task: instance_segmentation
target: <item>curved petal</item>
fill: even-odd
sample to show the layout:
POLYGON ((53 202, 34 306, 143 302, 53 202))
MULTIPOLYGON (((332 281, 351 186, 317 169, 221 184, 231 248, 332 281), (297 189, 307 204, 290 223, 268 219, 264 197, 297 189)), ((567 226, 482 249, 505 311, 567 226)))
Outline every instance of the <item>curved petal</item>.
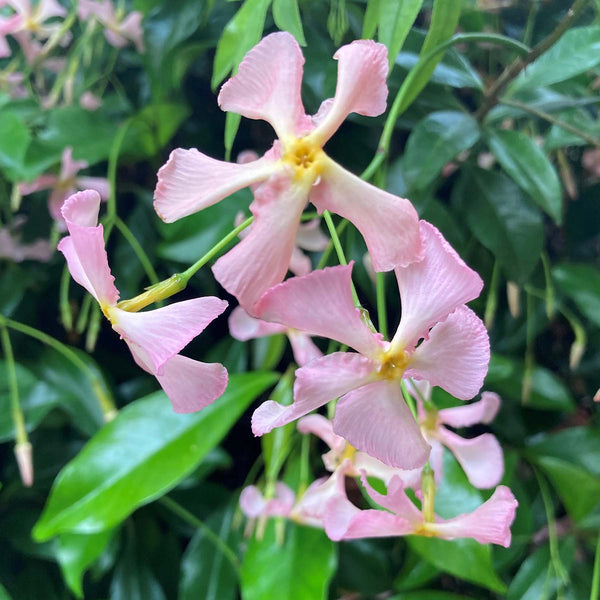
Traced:
POLYGON ((118 26, 118 32, 124 37, 132 41, 136 47, 138 52, 143 53, 145 49, 144 46, 142 22, 143 14, 138 11, 134 11, 129 13, 118 26))
POLYGON ((354 467, 359 474, 363 470, 368 477, 376 477, 388 485, 393 477, 400 477, 404 488, 411 488, 415 490, 420 489, 421 479, 421 468, 406 470, 392 467, 373 457, 364 452, 355 452, 353 459, 354 467))
POLYGON ((210 158, 195 149, 177 149, 171 152, 168 162, 158 171, 158 180, 154 195, 154 208, 160 218, 166 222, 173 222, 214 204, 238 190, 268 178, 276 169, 276 162, 273 158, 265 157, 253 162, 243 164, 229 163, 210 158))
POLYGON ((249 232, 235 247, 217 261, 212 268, 215 278, 226 290, 237 298, 241 306, 253 316, 262 316, 255 310, 255 305, 266 291, 283 280, 287 272, 290 259, 294 246, 296 233, 305 202, 305 193, 302 187, 294 184, 285 173, 272 178, 255 191, 255 199, 250 208, 255 217, 249 232))
POLYGON ((439 440, 450 449, 459 462, 472 485, 481 489, 486 489, 494 487, 501 481, 504 471, 503 453, 499 443, 494 435, 487 433, 471 439, 465 439, 441 427, 437 434, 439 440))
POLYGON ((317 252, 325 250, 329 243, 329 239, 320 228, 320 219, 314 219, 300 225, 297 236, 296 241, 297 246, 305 250, 317 252))
POLYGON ((341 398, 337 405, 334 420, 334 432, 343 437, 354 447, 369 454, 390 466, 405 469, 421 468, 427 461, 431 448, 424 439, 419 428, 401 394, 398 382, 378 381, 351 391, 341 398))
POLYGON ((358 354, 352 353, 337 352, 312 361, 307 365, 297 370, 297 377, 294 387, 294 402, 288 406, 283 406, 273 401, 268 401, 262 404, 254 413, 252 419, 252 429, 255 435, 259 436, 301 417, 349 391, 364 385, 373 379, 377 367, 376 363, 358 354))
POLYGON ((43 190, 48 189, 56 185, 58 179, 56 175, 42 175, 30 183, 20 183, 18 186, 19 193, 24 196, 39 191, 43 190))
POLYGON ((252 317, 239 305, 231 313, 228 320, 230 335, 237 340, 243 341, 286 332, 287 330, 285 326, 279 324, 271 323, 252 317))
POLYGON ((338 60, 338 75, 335 96, 326 116, 320 120, 320 124, 313 134, 322 146, 330 138, 349 114, 353 112, 366 116, 377 116, 385 111, 388 92, 386 81, 388 70, 387 48, 383 45, 370 40, 358 40, 340 48, 334 55, 334 59, 338 60))
POLYGON ((494 543, 506 547, 510 547, 511 537, 510 527, 514 519, 518 503, 510 489, 504 486, 499 486, 487 501, 471 513, 461 515, 449 520, 436 523, 434 527, 437 533, 445 539, 453 539, 465 537, 472 538, 483 544, 494 543))
POLYGON ((105 200, 108 198, 110 191, 110 186, 107 178, 82 176, 76 179, 76 184, 79 189, 91 189, 97 191, 102 199, 105 200))
POLYGON ((288 516, 295 501, 295 494, 287 485, 280 482, 275 483, 275 496, 267 501, 255 485, 244 488, 240 496, 240 506, 246 517, 255 518, 262 515, 269 516, 288 516))
POLYGON ((364 237, 375 271, 388 271, 400 266, 404 266, 421 259, 422 253, 418 215, 412 204, 407 200, 393 195, 369 184, 347 171, 330 159, 324 158, 324 169, 321 175, 321 181, 311 189, 310 200, 320 212, 328 210, 345 218, 353 223, 364 237))
POLYGON ((297 425, 298 431, 303 434, 312 434, 317 436, 327 444, 329 448, 341 454, 346 447, 347 443, 344 439, 333 432, 333 425, 331 421, 322 415, 318 414, 310 414, 299 419, 297 425))
POLYGON ((429 338, 421 343, 412 355, 404 376, 428 380, 431 384, 441 387, 457 398, 464 400, 470 399, 477 394, 481 387, 488 368, 490 356, 489 338, 485 326, 476 314, 465 306, 457 308, 444 322, 438 324, 431 330, 429 338))
POLYGON ((426 338, 430 328, 443 319, 458 307, 477 297, 482 289, 483 283, 478 274, 467 266, 438 230, 428 222, 420 221, 421 238, 424 244, 425 252, 423 260, 395 270, 401 299, 402 314, 400 324, 392 342, 402 347, 413 347, 420 338, 426 338))
POLYGON ((257 306, 257 313, 264 319, 284 324, 288 327, 304 331, 312 335, 326 337, 347 345, 355 349, 365 356, 376 357, 384 347, 380 334, 374 334, 363 320, 360 311, 354 307, 351 290, 351 275, 353 263, 343 266, 331 267, 312 272, 305 276, 292 278, 268 291, 257 306))
POLYGON ((299 499, 291 512, 290 517, 299 522, 316 527, 323 527, 323 517, 327 503, 333 498, 345 497, 345 479, 346 465, 342 465, 328 478, 321 478, 313 482, 299 499))
POLYGON ((495 392, 483 392, 481 396, 481 400, 465 405, 439 410, 438 415, 441 422, 455 428, 471 426, 480 423, 488 424, 494 419, 499 409, 501 401, 500 397, 495 392))
POLYGON ((423 517, 421 512, 408 497, 401 477, 397 476, 392 478, 387 490, 387 494, 383 495, 376 491, 369 483, 364 472, 361 475, 361 482, 367 491, 372 500, 384 508, 399 516, 401 516, 406 519, 415 526, 419 525, 423 521, 423 517))
POLYGON ((289 264, 289 270, 296 276, 302 276, 307 274, 312 271, 312 263, 309 257, 304 254, 296 245, 293 249, 289 264))
POLYGON ((297 125, 304 119, 304 110, 301 98, 301 87, 304 59, 298 44, 292 35, 286 32, 278 32, 269 35, 247 53, 239 67, 237 74, 225 83, 221 89, 218 99, 219 106, 225 111, 237 113, 251 119, 261 119, 267 121, 272 125, 280 139, 296 134, 297 125))
POLYGON ((216 363, 204 363, 176 354, 164 364, 160 372, 155 375, 161 386, 171 401, 175 413, 190 413, 198 411, 209 405, 223 394, 227 386, 228 380, 228 373, 223 365, 216 363))
POLYGON ((113 327, 128 343, 133 354, 140 348, 146 353, 152 367, 152 374, 169 376, 163 369, 166 362, 177 354, 212 321, 226 309, 228 303, 215 297, 203 297, 179 302, 158 309, 135 313, 128 312, 115 307, 109 309, 109 314, 113 327))
POLYGON ((308 335, 293 329, 289 329, 288 332, 288 336, 292 349, 295 361, 301 368, 313 360, 322 356, 322 352, 311 339, 308 335))

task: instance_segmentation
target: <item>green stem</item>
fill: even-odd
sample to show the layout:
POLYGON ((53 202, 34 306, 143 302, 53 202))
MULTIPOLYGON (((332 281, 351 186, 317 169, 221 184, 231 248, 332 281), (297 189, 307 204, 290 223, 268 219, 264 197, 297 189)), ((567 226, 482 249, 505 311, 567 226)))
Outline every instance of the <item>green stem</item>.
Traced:
POLYGON ((193 527, 202 531, 206 536, 223 555, 228 560, 239 577, 240 563, 234 551, 216 534, 201 520, 173 499, 167 496, 164 496, 157 501, 193 527))
POLYGON ((484 321, 485 325, 488 330, 492 328, 497 308, 498 293, 500 269, 499 261, 495 261, 493 267, 489 290, 486 302, 484 317, 484 321))
POLYGON ((551 320, 554 315, 555 306, 554 297, 554 287, 552 281, 550 259, 545 251, 541 253, 541 259, 543 267, 545 282, 545 292, 546 314, 548 319, 551 320))
POLYGON ((591 588, 590 596, 590 600, 598 600, 600 592, 600 533, 599 533, 595 551, 595 555, 591 588))
POLYGON ((377 306, 378 324, 379 332, 383 335, 384 339, 388 339, 388 327, 387 312, 385 296, 385 273, 379 271, 376 275, 376 292, 377 306))
POLYGON ((115 226, 127 241, 135 253, 147 276, 151 283, 155 284, 159 283, 159 279, 153 266, 149 258, 133 233, 122 220, 119 216, 115 216, 115 226))
POLYGON ((71 331, 73 326, 73 319, 71 309, 69 302, 69 289, 71 277, 70 272, 66 264, 63 269, 60 283, 59 302, 61 318, 62 324, 66 331, 71 331))
POLYGON ((80 307, 76 325, 76 332, 81 335, 85 329, 87 325, 90 311, 92 304, 95 300, 90 294, 86 294, 83 299, 80 307))
MULTIPOLYGON (((333 242, 331 238, 327 247, 324 251, 317 265, 316 270, 322 269, 326 264, 333 249, 333 242)), ((346 219, 342 219, 336 228, 336 233, 339 238, 347 226, 348 222, 346 219)))
POLYGON ((408 391, 406 384, 404 380, 401 380, 401 386, 402 394, 415 420, 418 424, 419 419, 418 418, 418 414, 414 399, 413 398, 408 391))

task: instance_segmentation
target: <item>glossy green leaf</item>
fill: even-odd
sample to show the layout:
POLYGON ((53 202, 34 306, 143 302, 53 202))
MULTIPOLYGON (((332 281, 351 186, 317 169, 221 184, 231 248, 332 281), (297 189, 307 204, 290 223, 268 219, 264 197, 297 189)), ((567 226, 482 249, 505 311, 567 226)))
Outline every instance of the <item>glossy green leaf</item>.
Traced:
POLYGON ((23 178, 24 161, 27 149, 31 140, 31 136, 27 127, 20 117, 16 114, 7 110, 3 110, 0 114, 0 167, 6 176, 12 181, 17 181, 23 178))
POLYGON ((384 593, 392 587, 394 570, 391 552, 393 540, 369 539, 347 540, 338 546, 339 552, 338 560, 339 564, 336 576, 336 584, 343 589, 351 589, 369 597, 384 593))
POLYGON ((467 171, 455 189, 454 196, 462 210, 463 215, 469 228, 482 245, 489 249, 499 261, 509 279, 518 282, 526 280, 538 262, 543 247, 544 235, 541 215, 538 210, 513 181, 501 173, 479 169, 467 171))
POLYGON ((363 27, 361 37, 363 39, 370 39, 374 38, 378 24, 380 7, 382 0, 367 0, 367 4, 363 21, 363 27))
POLYGON ((56 555, 64 578, 70 590, 79 598, 83 598, 82 579, 85 572, 96 560, 106 547, 114 532, 113 530, 107 530, 94 534, 75 534, 67 533, 59 535, 56 542, 56 555))
POLYGON ((301 46, 306 46, 306 41, 304 35, 303 28, 298 5, 298 0, 273 0, 272 11, 275 23, 280 30, 287 31, 292 34, 301 46))
POLYGON ((461 152, 468 149, 479 140, 479 128, 477 122, 469 114, 456 111, 440 111, 432 113, 418 123, 408 139, 402 162, 404 176, 409 188, 415 190, 423 190, 438 176, 444 166, 461 152))
POLYGON ((379 5, 378 32, 378 41, 382 43, 387 47, 390 70, 393 66, 397 56, 403 45, 407 35, 415 21, 423 3, 423 0, 380 0, 379 5))
POLYGON ((137 508, 159 497, 171 489, 197 466, 205 455, 221 440, 248 405, 276 379, 276 375, 268 373, 253 373, 245 375, 232 375, 225 394, 208 407, 197 413, 184 415, 174 413, 170 403, 163 392, 154 393, 125 407, 116 418, 97 433, 76 458, 63 469, 56 480, 43 513, 34 530, 35 539, 42 541, 61 532, 96 533, 116 525, 137 508))
POLYGON ((333 542, 327 538, 324 531, 295 524, 291 522, 286 523, 283 544, 278 541, 276 533, 278 523, 272 518, 268 524, 263 538, 259 540, 254 537, 249 541, 242 563, 241 574, 241 588, 243 600, 326 600, 329 583, 337 566, 336 548, 333 542))
POLYGON ((488 129, 487 138, 490 149, 507 174, 525 191, 532 197, 535 202, 559 224, 562 222, 562 193, 561 184, 556 170, 543 151, 530 137, 519 131, 498 129, 488 129))
POLYGON ((597 266, 587 264, 565 263, 555 266, 552 270, 552 276, 560 291, 565 295, 574 301, 580 311, 591 321, 597 326, 600 326, 600 273, 597 266))
POLYGON ((600 26, 590 26, 570 29, 553 46, 524 69, 520 74, 508 87, 508 92, 512 94, 518 91, 545 86, 567 80, 591 69, 600 63, 600 26))
MULTIPOLYGON (((598 137, 600 136, 600 120, 593 119, 587 110, 581 109, 575 109, 567 111, 561 112, 556 115, 561 121, 573 126, 586 134, 598 137)), ((544 140, 544 150, 550 151, 567 146, 579 146, 588 145, 588 141, 574 133, 554 124, 550 129, 544 140)))
POLYGON ((468 600, 469 597, 451 592, 427 589, 416 591, 403 593, 389 597, 389 600, 468 600))

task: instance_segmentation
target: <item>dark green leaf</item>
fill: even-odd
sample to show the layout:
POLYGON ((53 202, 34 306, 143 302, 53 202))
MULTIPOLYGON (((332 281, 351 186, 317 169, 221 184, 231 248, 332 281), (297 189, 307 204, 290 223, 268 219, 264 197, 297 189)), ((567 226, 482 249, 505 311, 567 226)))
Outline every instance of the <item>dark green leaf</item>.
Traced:
POLYGON ((27 149, 31 141, 31 136, 27 127, 18 115, 9 111, 3 110, 0 114, 0 167, 11 181, 17 181, 24 178, 24 161, 27 149))
POLYGON ((326 600, 329 583, 337 565, 336 548, 322 530, 306 527, 290 522, 286 523, 283 542, 278 541, 276 533, 278 524, 275 519, 270 519, 263 538, 259 540, 255 537, 250 540, 243 560, 241 572, 241 587, 243 600, 326 600))
POLYGON ((421 190, 426 188, 438 175, 444 166, 458 154, 474 145, 479 140, 479 130, 477 122, 468 114, 455 111, 442 111, 432 113, 418 123, 412 132, 408 140, 402 162, 405 179, 410 189, 421 190))
POLYGON ((423 0, 380 0, 379 5, 378 34, 378 41, 385 44, 388 50, 388 55, 390 70, 393 66, 397 56, 403 45, 407 35, 413 25, 422 5, 423 0))
POLYGON ((293 35, 301 46, 306 46, 306 41, 304 35, 298 4, 298 0, 273 0, 272 12, 275 23, 280 30, 287 31, 293 35))
POLYGON ((581 312, 591 321, 597 326, 600 326, 600 273, 596 266, 585 264, 570 264, 564 263, 554 267, 552 271, 552 276, 561 292, 573 300, 581 312))
POLYGON ((11 600, 11 598, 8 593, 2 585, 1 583, 0 586, 0 600, 11 600))
POLYGON ((462 595, 444 591, 432 590, 420 590, 418 591, 408 592, 390 597, 389 600, 468 600, 469 597, 462 595))
MULTIPOLYGON (((544 150, 550 151, 567 146, 578 146, 587 145, 589 142, 576 134, 563 128, 556 124, 553 124, 544 141, 544 150)), ((596 120, 592 119, 588 112, 582 109, 561 112, 556 115, 560 120, 588 134, 596 137, 600 136, 600 120, 596 120)))
POLYGON ((527 192, 540 207, 552 217, 557 224, 562 223, 562 194, 561 185, 556 171, 546 155, 530 137, 518 131, 500 129, 496 130, 489 129, 487 133, 489 147, 505 171, 523 190, 527 192))
MULTIPOLYGON (((391 588, 393 580, 393 565, 391 555, 391 548, 392 540, 358 539, 345 542, 339 545, 339 565, 336 577, 336 582, 339 587, 345 589, 351 589, 369 596, 382 593, 391 588)), ((428 564, 421 561, 420 564, 428 564)))
POLYGON ((225 394, 208 407, 197 413, 184 415, 174 413, 169 401, 163 392, 158 392, 126 406, 115 419, 98 432, 75 459, 62 470, 55 482, 45 509, 34 530, 35 539, 42 541, 60 532, 96 533, 116 525, 138 507, 158 498, 172 488, 195 468, 206 454, 220 441, 247 406, 275 380, 276 376, 267 372, 232 376, 225 394))

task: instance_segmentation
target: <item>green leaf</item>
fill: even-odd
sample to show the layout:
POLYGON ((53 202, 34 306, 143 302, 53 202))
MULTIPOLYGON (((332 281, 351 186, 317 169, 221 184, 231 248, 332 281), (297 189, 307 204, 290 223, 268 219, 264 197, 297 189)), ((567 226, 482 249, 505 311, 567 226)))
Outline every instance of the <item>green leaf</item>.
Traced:
POLYGON ((382 0, 367 0, 367 5, 363 21, 363 27, 361 37, 363 39, 373 39, 377 29, 379 17, 380 6, 382 0))
POLYGON ((306 46, 306 41, 304 35, 298 4, 298 0, 273 0, 272 12, 275 23, 280 30, 287 31, 293 35, 301 46, 306 46))
POLYGON ((211 86, 214 90, 229 74, 237 68, 243 57, 261 38, 267 11, 272 0, 245 0, 241 7, 227 24, 218 42, 214 62, 211 86))
POLYGON ((163 495, 196 468, 206 454, 219 443, 249 404, 278 377, 270 372, 231 376, 226 394, 198 413, 182 415, 174 413, 164 392, 158 392, 132 403, 124 408, 115 419, 98 432, 75 458, 58 475, 43 513, 34 530, 35 540, 42 541, 61 532, 96 533, 112 527, 121 521, 137 508, 163 495))
POLYGON ((597 267, 587 264, 583 264, 564 263, 555 266, 552 270, 552 276, 558 287, 561 292, 574 301, 580 311, 584 315, 597 326, 600 326, 600 273, 597 267))
POLYGON ((396 58, 403 45, 407 35, 415 21, 423 3, 423 0, 380 0, 379 7, 378 30, 378 41, 386 45, 388 52, 388 56, 390 71, 395 63, 396 58))
POLYGON ((455 111, 441 111, 432 113, 418 123, 412 132, 408 140, 402 161, 403 171, 407 184, 414 190, 423 190, 436 178, 444 166, 458 154, 474 145, 479 140, 479 130, 477 122, 468 114, 455 111))
MULTIPOLYGON (((531 390, 527 407, 543 410, 553 410, 571 412, 575 409, 575 402, 569 390, 564 384, 561 379, 549 370, 539 366, 534 366, 532 371, 531 390)), ((491 388, 507 399, 520 402, 522 393, 522 385, 525 369, 523 361, 514 358, 493 353, 491 358, 488 373, 484 385, 491 388)))
MULTIPOLYGON (((600 136, 600 120, 594 120, 586 110, 580 109, 559 112, 557 116, 560 120, 571 125, 579 130, 596 137, 600 136)), ((554 124, 550 129, 544 141, 544 150, 550 151, 567 146, 580 146, 587 145, 589 142, 576 134, 563 128, 558 125, 554 124)))
MULTIPOLYGON (((202 529, 199 529, 190 542, 183 556, 181 564, 182 575, 180 580, 178 600, 235 600, 237 596, 237 574, 231 563, 223 555, 202 529)), ((231 548, 237 548, 242 541, 241 532, 232 528, 232 523, 236 508, 231 507, 213 516, 205 523, 231 548)))
POLYGON ((466 172, 455 188, 455 197, 458 201, 467 224, 474 236, 495 255, 509 279, 519 283, 527 279, 538 262, 543 247, 544 235, 541 215, 537 209, 514 182, 501 173, 479 169, 473 169, 466 172))
POLYGON ((328 587, 337 565, 336 550, 334 543, 327 538, 324 531, 295 524, 291 522, 286 523, 283 544, 278 541, 276 533, 278 523, 272 518, 268 524, 263 539, 259 540, 255 537, 250 540, 243 560, 241 571, 241 586, 243 600, 326 600, 328 587))
POLYGON ((58 536, 56 544, 56 555, 64 578, 70 590, 79 598, 83 598, 82 582, 83 574, 96 560, 106 547, 115 531, 110 529, 94 534, 77 534, 65 533, 58 536))
POLYGON ((0 600, 11 600, 11 598, 5 588, 0 583, 0 600))
POLYGON ((468 600, 469 597, 463 595, 450 592, 434 590, 418 590, 420 591, 415 591, 392 596, 387 600, 468 600))
POLYGON ((508 87, 508 93, 513 94, 518 91, 549 85, 570 79, 600 64, 600 26, 590 26, 570 29, 548 50, 523 70, 520 74, 508 87))
POLYGON ((508 175, 525 191, 532 197, 534 201, 560 225, 562 221, 562 193, 560 181, 555 169, 544 152, 530 137, 518 131, 489 129, 486 133, 490 149, 508 175))
POLYGON ((12 181, 22 180, 24 177, 24 161, 27 149, 31 141, 31 136, 28 128, 18 115, 9 111, 3 110, 0 114, 0 167, 8 178, 12 181))

